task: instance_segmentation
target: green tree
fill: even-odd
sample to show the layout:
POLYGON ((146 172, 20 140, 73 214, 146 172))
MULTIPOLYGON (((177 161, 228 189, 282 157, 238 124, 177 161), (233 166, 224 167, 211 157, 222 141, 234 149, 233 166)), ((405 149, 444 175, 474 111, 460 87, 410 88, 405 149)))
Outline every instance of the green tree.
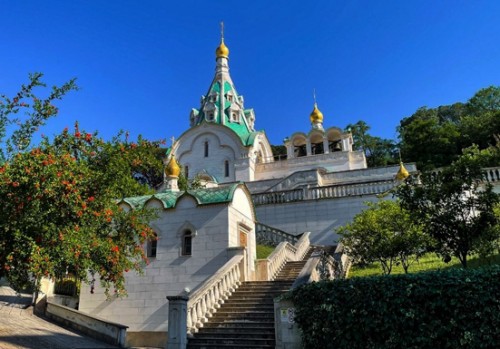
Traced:
POLYGON ((491 112, 500 111, 500 87, 496 86, 490 86, 480 90, 469 100, 467 104, 468 114, 480 114, 486 112, 491 112))
POLYGON ((418 169, 427 170, 448 165, 455 159, 460 150, 459 141, 460 134, 456 122, 457 116, 452 114, 448 109, 445 114, 439 112, 443 108, 429 109, 424 107, 417 110, 412 116, 402 119, 398 128, 402 158, 408 161, 415 161, 418 169))
POLYGON ((462 149, 477 144, 481 150, 495 144, 495 137, 500 136, 500 87, 491 86, 480 90, 466 103, 458 103, 431 108, 421 107, 412 115, 401 120, 398 129, 401 149, 403 158, 407 161, 415 161, 419 169, 426 170, 447 166, 460 157, 462 149))
POLYGON ((69 269, 84 281, 90 282, 88 272, 99 275, 101 283, 108 293, 112 286, 118 294, 124 293, 124 273, 133 269, 139 272, 147 261, 142 244, 155 236, 147 224, 154 216, 154 212, 147 210, 122 211, 115 202, 123 196, 138 195, 152 192, 151 187, 162 178, 162 167, 160 142, 150 142, 141 138, 136 142, 129 142, 127 138, 117 137, 108 143, 96 135, 81 131, 77 124, 72 134, 66 129, 52 140, 45 137, 39 146, 31 146, 31 139, 35 131, 58 112, 51 102, 62 97, 75 86, 73 81, 59 88, 55 86, 47 99, 36 98, 34 88, 46 86, 40 80, 41 74, 31 75, 31 81, 13 98, 2 97, 0 116, 1 144, 4 150, 0 167, 0 276, 6 276, 16 289, 35 284, 42 276, 54 278, 69 269), (14 118, 22 112, 25 116, 24 122, 14 118), (32 99, 33 103, 26 103, 24 99, 32 99))
POLYGON ((396 195, 400 198, 402 207, 412 212, 412 217, 422 224, 425 232, 432 236, 436 243, 435 248, 446 260, 452 255, 456 256, 460 261, 463 267, 467 268, 467 259, 470 253, 491 251, 491 247, 498 239, 494 228, 498 223, 498 219, 495 215, 493 209, 500 199, 498 194, 493 191, 491 184, 485 181, 482 170, 483 165, 487 156, 476 147, 465 149, 463 156, 442 171, 424 172, 419 179, 411 177, 397 189, 396 195))
POLYGON ((427 243, 427 238, 422 232, 422 227, 411 219, 409 212, 401 208, 398 202, 387 200, 367 204, 368 208, 355 216, 352 222, 338 229, 338 233, 342 236, 341 241, 350 257, 357 263, 365 263, 380 262, 383 270, 384 274, 390 274, 395 263, 401 263, 406 274, 411 264, 424 253, 427 243))
POLYGON ((18 287, 35 282, 44 276, 53 278, 70 269, 81 279, 88 281, 88 270, 99 274, 102 285, 108 290, 113 286, 118 293, 124 293, 124 273, 131 269, 141 272, 142 262, 147 262, 142 245, 147 239, 152 239, 154 234, 147 224, 154 216, 153 212, 146 210, 123 211, 116 204, 116 199, 133 191, 137 194, 148 193, 151 189, 146 185, 138 183, 132 178, 135 157, 130 155, 135 144, 108 143, 94 135, 76 130, 73 135, 65 131, 52 142, 47 139, 30 151, 20 152, 0 168, 1 177, 0 188, 0 263, 3 267, 2 272, 18 287), (120 177, 131 177, 132 181, 120 180, 120 177), (102 165, 103 158, 109 160, 107 166, 102 165), (116 181, 125 187, 117 186, 116 181))
POLYGON ((367 163, 369 167, 382 166, 398 163, 398 152, 396 144, 392 140, 380 138, 381 137, 371 136, 368 132, 371 128, 363 121, 361 120, 356 123, 347 125, 345 131, 352 133, 354 143, 353 148, 364 152, 367 159, 367 163))

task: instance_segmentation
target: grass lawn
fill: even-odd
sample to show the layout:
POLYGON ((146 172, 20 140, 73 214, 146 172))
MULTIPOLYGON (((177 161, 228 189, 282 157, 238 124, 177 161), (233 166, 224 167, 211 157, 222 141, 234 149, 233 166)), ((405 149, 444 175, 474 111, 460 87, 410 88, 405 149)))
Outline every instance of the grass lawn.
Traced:
POLYGON ((256 248, 257 258, 258 259, 265 259, 274 251, 275 247, 271 246, 257 244, 256 248))
MULTIPOLYGON (((453 257, 449 263, 444 263, 440 257, 430 252, 429 254, 425 255, 416 262, 409 266, 409 273, 414 273, 435 270, 453 268, 461 268, 461 264, 457 258, 453 257)), ((367 266, 361 267, 357 266, 353 266, 350 271, 348 277, 361 277, 383 275, 382 268, 379 263, 374 263, 367 266)), ((477 256, 470 257, 468 260, 468 267, 471 268, 494 264, 500 264, 500 253, 491 257, 485 258, 481 258, 477 256)), ((404 272, 403 267, 394 265, 391 274, 403 274, 404 272)))

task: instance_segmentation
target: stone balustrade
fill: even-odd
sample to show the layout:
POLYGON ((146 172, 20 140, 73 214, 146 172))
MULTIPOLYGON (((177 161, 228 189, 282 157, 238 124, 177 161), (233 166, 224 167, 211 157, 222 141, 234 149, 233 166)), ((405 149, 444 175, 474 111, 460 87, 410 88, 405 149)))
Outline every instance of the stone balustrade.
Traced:
POLYGON ((267 259, 267 270, 266 274, 268 280, 274 280, 283 267, 287 261, 297 261, 302 260, 305 255, 310 247, 309 232, 305 232, 300 238, 294 246, 288 242, 281 242, 271 254, 267 259))
POLYGON ((241 283, 240 279, 241 277, 240 264, 244 259, 244 255, 236 255, 229 260, 220 270, 189 295, 189 300, 187 304, 187 331, 188 335, 195 333, 213 314, 228 297, 238 288, 241 283))
POLYGON ((491 183, 492 182, 500 182, 500 167, 492 167, 490 168, 484 168, 484 170, 485 176, 487 181, 491 183))
POLYGON ((387 192, 395 186, 395 182, 392 180, 384 180, 382 181, 359 183, 355 183, 340 185, 334 185, 310 188, 302 188, 290 190, 252 194, 252 198, 255 205, 278 204, 301 201, 344 197, 348 196, 369 195, 374 195, 387 192))
POLYGON ((299 240, 299 236, 294 235, 258 222, 255 225, 256 237, 257 243, 272 246, 276 246, 282 242, 288 242, 291 244, 295 244, 299 240))

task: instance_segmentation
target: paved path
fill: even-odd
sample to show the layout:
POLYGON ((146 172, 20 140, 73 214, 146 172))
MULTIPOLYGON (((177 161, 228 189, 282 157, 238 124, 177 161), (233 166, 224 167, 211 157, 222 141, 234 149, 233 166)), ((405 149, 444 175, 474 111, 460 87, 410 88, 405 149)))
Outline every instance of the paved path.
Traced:
POLYGON ((116 348, 118 347, 110 345, 104 343, 62 328, 33 314, 33 310, 29 305, 31 299, 30 295, 25 294, 18 296, 11 288, 4 286, 0 286, 0 349, 93 349, 116 348))

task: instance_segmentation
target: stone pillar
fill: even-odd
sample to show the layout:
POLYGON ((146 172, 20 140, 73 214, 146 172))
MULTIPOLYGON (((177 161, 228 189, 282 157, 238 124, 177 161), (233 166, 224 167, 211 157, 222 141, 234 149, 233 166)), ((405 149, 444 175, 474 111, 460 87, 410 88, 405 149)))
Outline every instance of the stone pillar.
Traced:
POLYGON ((326 154, 330 153, 329 146, 329 141, 327 137, 325 136, 324 135, 323 142, 324 154, 326 154))
POLYGON ((294 320, 294 313, 295 309, 293 303, 289 301, 280 300, 278 297, 274 301, 275 325, 275 329, 276 349, 298 349, 302 348, 302 342, 301 333, 297 325, 294 320))
POLYGON ((246 259, 246 252, 245 247, 241 246, 237 246, 235 247, 228 247, 227 250, 228 260, 237 255, 243 255, 244 257, 239 266, 240 270, 240 280, 238 281, 242 281, 242 282, 247 280, 247 276, 246 259))
POLYGON ((166 349, 186 349, 187 343, 187 303, 189 298, 185 296, 166 296, 169 302, 168 307, 168 337, 166 349))

